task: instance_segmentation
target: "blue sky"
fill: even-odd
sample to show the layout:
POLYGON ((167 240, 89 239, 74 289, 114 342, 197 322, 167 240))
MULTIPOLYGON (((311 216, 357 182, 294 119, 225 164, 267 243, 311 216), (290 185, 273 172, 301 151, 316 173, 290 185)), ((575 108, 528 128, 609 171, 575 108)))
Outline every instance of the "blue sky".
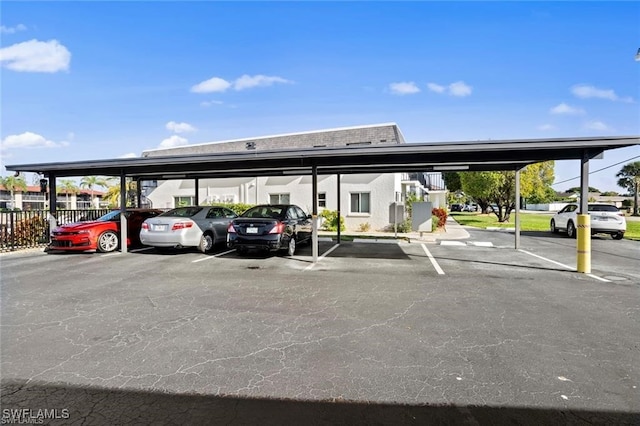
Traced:
MULTIPOLYGON (((1 165, 139 156, 146 149, 268 135, 391 122, 397 123, 408 142, 434 142, 640 134, 640 62, 633 59, 640 45, 640 2, 125 2, 46 2, 3 2, 0 16, 1 112, 1 165)), ((616 184, 615 174, 627 160, 639 161, 640 146, 606 152, 604 159, 591 161, 591 171, 609 167, 590 176, 591 187, 624 192, 616 184)), ((556 163, 556 182, 579 176, 578 161, 556 163)), ((557 190, 579 185, 579 179, 556 185, 557 190)))

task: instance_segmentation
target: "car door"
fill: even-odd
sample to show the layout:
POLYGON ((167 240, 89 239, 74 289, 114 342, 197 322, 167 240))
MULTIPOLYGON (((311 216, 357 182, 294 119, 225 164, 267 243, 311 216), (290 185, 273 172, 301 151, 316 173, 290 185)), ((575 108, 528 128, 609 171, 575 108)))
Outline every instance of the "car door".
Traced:
POLYGON ((571 218, 573 213, 578 206, 571 204, 566 206, 561 210, 558 213, 556 217, 556 228, 566 229, 568 221, 571 218))
POLYGON ((213 230, 215 234, 216 239, 226 239, 227 230, 230 223, 237 215, 233 212, 231 210, 220 207, 214 207, 210 209, 207 215, 210 225, 213 230))
POLYGON ((298 215, 299 219, 298 224, 299 228, 299 232, 302 236, 301 240, 310 239, 312 236, 312 223, 310 215, 306 214, 300 207, 294 206, 298 215))

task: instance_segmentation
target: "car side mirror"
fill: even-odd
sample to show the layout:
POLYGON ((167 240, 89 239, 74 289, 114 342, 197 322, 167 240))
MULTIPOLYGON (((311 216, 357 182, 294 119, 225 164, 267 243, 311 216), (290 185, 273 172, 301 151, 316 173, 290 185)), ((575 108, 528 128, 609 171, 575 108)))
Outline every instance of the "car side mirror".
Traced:
POLYGON ((308 216, 307 214, 307 219, 312 219, 312 215, 310 213, 308 216))

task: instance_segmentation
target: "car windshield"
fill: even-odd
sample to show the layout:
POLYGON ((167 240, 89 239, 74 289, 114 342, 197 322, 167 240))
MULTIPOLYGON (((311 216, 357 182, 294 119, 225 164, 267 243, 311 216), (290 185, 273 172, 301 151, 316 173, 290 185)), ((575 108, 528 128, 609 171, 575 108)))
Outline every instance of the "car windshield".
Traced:
POLYGON ((200 207, 180 207, 168 211, 161 214, 158 216, 183 217, 192 217, 203 209, 200 207))
POLYGON ((588 211, 601 212, 616 212, 616 214, 619 210, 616 206, 612 205, 589 205, 588 207, 588 211))
POLYGON ((285 206, 255 206, 242 214, 242 217, 255 218, 281 218, 285 209, 285 206))
MULTIPOLYGON (((120 218, 120 211, 118 210, 114 210, 96 219, 96 221, 118 221, 120 218)), ((129 217, 131 213, 131 212, 127 211, 126 213, 125 211, 125 217, 129 217)))

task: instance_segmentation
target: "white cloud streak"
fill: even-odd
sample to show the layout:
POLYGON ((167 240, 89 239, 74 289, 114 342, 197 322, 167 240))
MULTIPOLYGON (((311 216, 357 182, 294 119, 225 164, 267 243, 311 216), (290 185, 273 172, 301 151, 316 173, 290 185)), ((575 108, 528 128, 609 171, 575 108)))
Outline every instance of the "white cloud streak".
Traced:
POLYGON ((189 124, 184 122, 180 122, 180 123, 173 121, 171 121, 166 124, 166 129, 171 131, 175 133, 180 133, 193 132, 197 130, 195 127, 189 124))
POLYGON ((0 145, 3 150, 10 149, 35 148, 55 148, 64 147, 69 145, 67 141, 57 142, 51 141, 40 135, 32 132, 25 132, 18 135, 10 135, 3 139, 0 145))
POLYGON ((395 82, 389 84, 389 89, 392 94, 399 95, 406 95, 418 93, 421 91, 414 82, 395 82))
POLYGON ((432 82, 427 84, 427 88, 431 91, 440 94, 445 94, 456 97, 465 97, 471 95, 473 88, 465 83, 464 81, 458 81, 445 86, 432 82))
POLYGON ((219 77, 213 77, 191 87, 191 92, 198 93, 221 93, 231 89, 236 91, 240 91, 257 87, 267 87, 276 84, 287 84, 292 83, 292 81, 276 76, 272 76, 258 75, 252 76, 245 74, 231 82, 219 77))
POLYGON ((543 124, 539 126, 538 125, 538 130, 543 131, 547 131, 554 130, 555 128, 555 126, 550 124, 543 124))
POLYGON ((71 58, 71 54, 67 48, 56 40, 51 40, 46 42, 35 40, 19 43, 0 49, 0 62, 2 66, 13 71, 24 72, 38 72, 53 73, 61 71, 68 71, 71 58))
POLYGON ((170 148, 188 145, 188 140, 185 138, 175 135, 173 135, 166 139, 165 139, 160 143, 159 148, 170 148))
POLYGON ((139 156, 135 153, 127 153, 117 157, 120 158, 136 158, 139 156))
POLYGON ((584 124, 584 128, 588 130, 603 131, 607 131, 612 130, 608 125, 601 121, 593 120, 595 121, 589 121, 584 124))
POLYGON ((14 27, 7 27, 3 25, 0 25, 0 33, 5 34, 13 34, 20 31, 24 31, 28 29, 27 28, 24 24, 19 24, 14 27))
POLYGON ((571 106, 565 103, 561 103, 556 106, 550 109, 550 113, 558 115, 581 115, 586 113, 583 109, 571 106))
POLYGON ((633 102, 633 99, 629 97, 621 97, 616 94, 614 90, 608 89, 600 89, 596 87, 587 85, 576 85, 571 88, 572 94, 577 97, 583 99, 596 98, 629 103, 633 102))

